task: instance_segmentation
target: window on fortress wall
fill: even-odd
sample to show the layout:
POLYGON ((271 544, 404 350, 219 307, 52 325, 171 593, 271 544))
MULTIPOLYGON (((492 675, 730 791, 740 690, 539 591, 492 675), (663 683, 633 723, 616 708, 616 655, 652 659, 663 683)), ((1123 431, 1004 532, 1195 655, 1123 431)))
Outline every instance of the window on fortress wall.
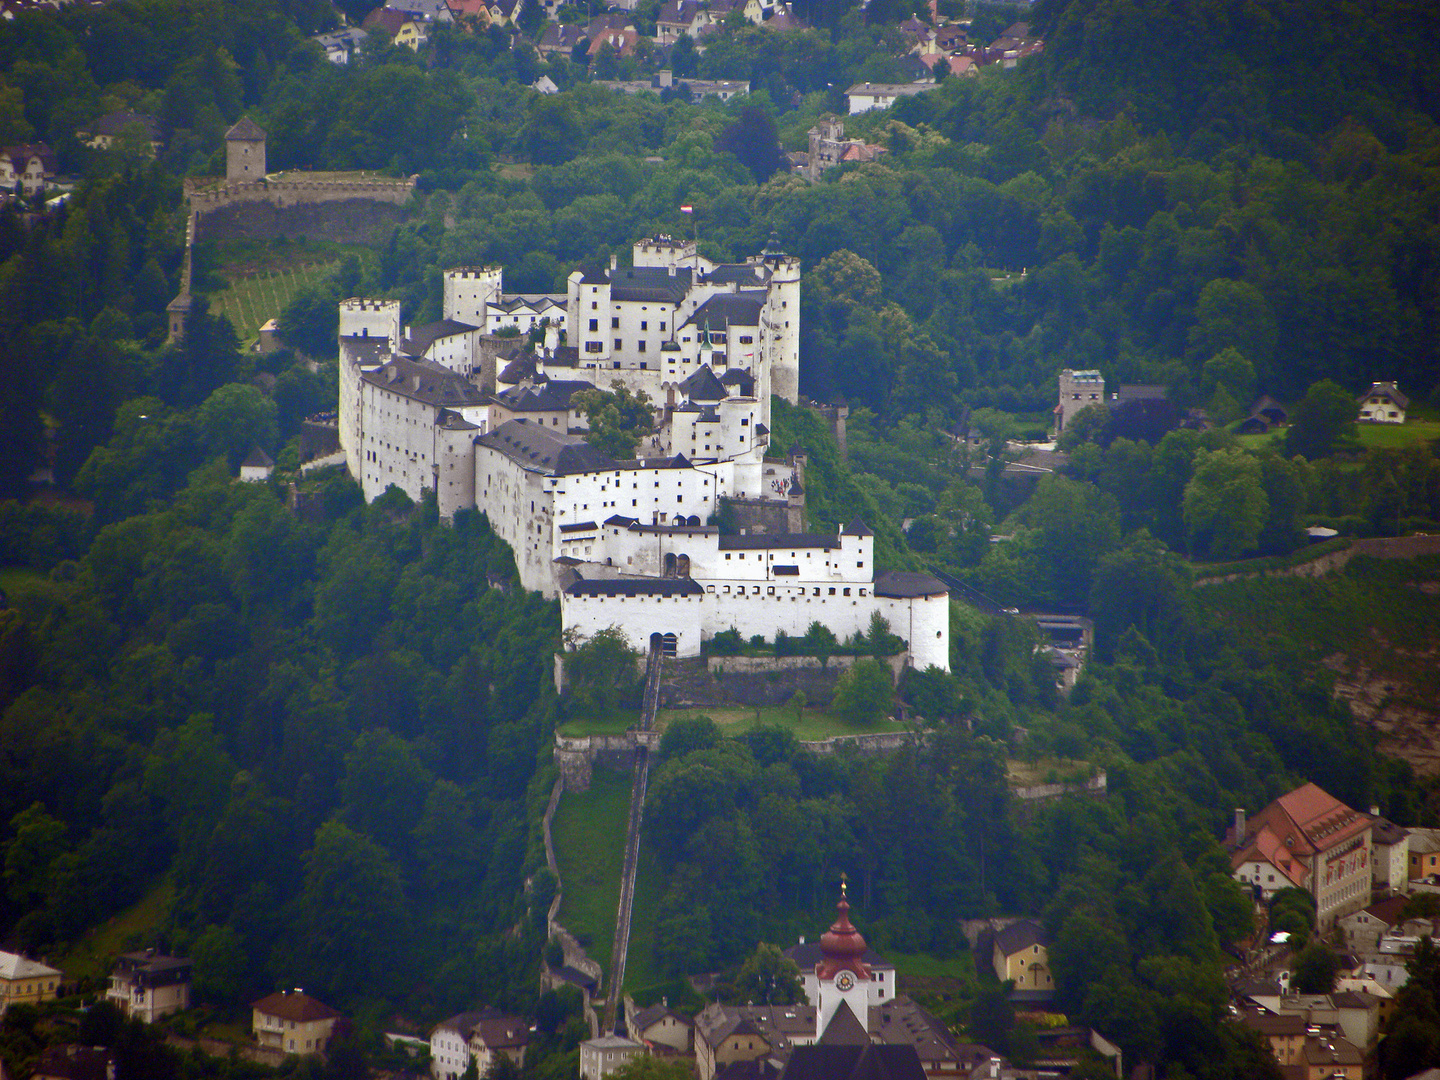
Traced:
POLYGON ((611 329, 619 328, 620 324, 620 318, 612 316, 611 321, 611 329))

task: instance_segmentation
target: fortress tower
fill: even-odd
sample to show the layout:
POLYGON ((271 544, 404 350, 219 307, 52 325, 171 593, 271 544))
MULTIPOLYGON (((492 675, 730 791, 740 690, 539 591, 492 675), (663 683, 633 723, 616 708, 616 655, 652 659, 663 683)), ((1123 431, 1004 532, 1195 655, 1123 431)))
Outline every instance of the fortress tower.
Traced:
POLYGON ((759 258, 772 272, 771 287, 763 316, 769 327, 771 344, 768 391, 793 405, 798 401, 799 383, 800 259, 785 253, 780 246, 777 234, 773 231, 759 258))
POLYGON ((241 118, 225 135, 227 159, 226 176, 227 182, 262 180, 266 174, 266 132, 246 116, 241 118))
POLYGON ((459 267, 444 271, 443 316, 487 331, 487 305, 500 299, 502 287, 502 267, 459 267))

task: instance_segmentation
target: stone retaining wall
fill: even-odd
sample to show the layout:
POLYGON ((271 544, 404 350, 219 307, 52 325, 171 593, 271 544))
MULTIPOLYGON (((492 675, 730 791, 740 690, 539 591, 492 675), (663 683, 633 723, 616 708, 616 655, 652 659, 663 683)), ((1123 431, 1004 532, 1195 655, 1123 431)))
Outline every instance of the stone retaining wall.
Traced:
POLYGON ((1333 551, 1293 566, 1272 570, 1241 572, 1197 579, 1196 586, 1202 586, 1260 577, 1319 577, 1344 567, 1353 558, 1360 555, 1383 559, 1409 559, 1440 553, 1440 536, 1424 535, 1414 535, 1401 537, 1380 537, 1357 539, 1349 547, 1339 551, 1333 551))

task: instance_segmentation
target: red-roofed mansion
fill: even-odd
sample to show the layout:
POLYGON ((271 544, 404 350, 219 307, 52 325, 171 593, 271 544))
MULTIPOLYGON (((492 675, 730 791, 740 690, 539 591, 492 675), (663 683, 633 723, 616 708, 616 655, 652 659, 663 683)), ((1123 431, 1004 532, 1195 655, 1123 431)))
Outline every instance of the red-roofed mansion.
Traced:
POLYGON ((1348 807, 1311 782, 1273 801, 1247 822, 1243 810, 1237 810, 1235 823, 1226 833, 1226 845, 1231 854, 1232 874, 1238 881, 1258 887, 1266 899, 1282 888, 1295 887, 1309 891, 1316 900, 1318 928, 1328 930, 1337 918, 1362 908, 1370 902, 1372 879, 1372 819, 1348 807))

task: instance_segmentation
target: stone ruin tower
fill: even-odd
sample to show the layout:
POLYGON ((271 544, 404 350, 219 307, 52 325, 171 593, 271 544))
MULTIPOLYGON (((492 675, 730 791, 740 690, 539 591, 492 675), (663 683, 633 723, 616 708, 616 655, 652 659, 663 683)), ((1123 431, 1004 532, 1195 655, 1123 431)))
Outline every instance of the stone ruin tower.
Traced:
POLYGON ((257 181, 264 178, 266 171, 266 132, 246 116, 241 118, 225 135, 227 156, 226 161, 226 181, 231 182, 257 181))

